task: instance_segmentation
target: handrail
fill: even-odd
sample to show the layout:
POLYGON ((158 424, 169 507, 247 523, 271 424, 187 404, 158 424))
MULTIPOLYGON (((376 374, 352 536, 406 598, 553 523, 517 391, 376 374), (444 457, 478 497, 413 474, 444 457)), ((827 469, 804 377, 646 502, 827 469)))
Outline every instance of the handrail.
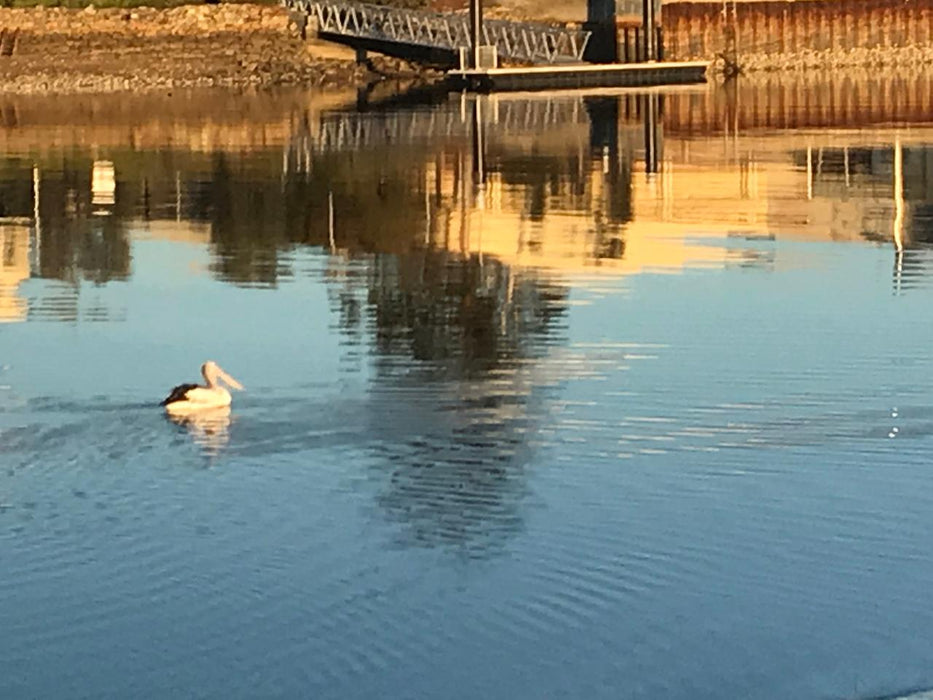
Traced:
MULTIPOLYGON (((318 32, 423 47, 441 48, 455 51, 471 46, 469 19, 463 13, 443 13, 395 8, 341 0, 282 0, 289 10, 314 18, 317 22, 318 32)), ((562 62, 581 62, 592 32, 541 23, 486 20, 484 24, 484 44, 496 46, 498 56, 504 59, 539 64, 550 64, 562 62)))

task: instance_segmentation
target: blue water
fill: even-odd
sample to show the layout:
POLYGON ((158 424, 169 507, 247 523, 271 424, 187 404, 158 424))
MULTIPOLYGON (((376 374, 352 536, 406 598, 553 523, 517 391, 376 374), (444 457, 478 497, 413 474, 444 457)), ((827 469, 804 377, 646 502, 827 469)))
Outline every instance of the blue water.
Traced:
MULTIPOLYGON (((631 698, 868 698, 933 686, 933 609, 929 604, 933 530, 931 262, 921 234, 924 201, 907 201, 908 249, 898 258, 893 241, 871 234, 833 241, 821 219, 789 232, 775 203, 801 199, 798 151, 748 135, 745 150, 786 163, 791 178, 757 194, 773 207, 764 238, 726 236, 717 210, 661 196, 672 208, 647 235, 642 152, 636 137, 612 150, 634 213, 609 216, 610 233, 626 242, 621 258, 546 253, 566 233, 606 225, 583 194, 606 172, 602 148, 578 154, 592 135, 584 111, 531 137, 490 126, 490 198, 480 207, 431 174, 471 155, 470 131, 436 134, 418 144, 316 146, 314 168, 284 167, 295 144, 199 153, 176 145, 159 155, 127 145, 9 153, 1 189, 22 221, 5 223, 4 294, 14 299, 0 337, 0 697, 631 698), (205 359, 214 359, 246 386, 229 413, 173 422, 155 405, 173 384, 193 380, 205 359), (466 213, 486 241, 524 221, 539 239, 525 258, 489 253, 440 230, 466 213), (93 159, 115 163, 115 203, 91 205, 93 159), (685 259, 668 253, 626 270, 645 235, 691 249, 685 259), (39 169, 40 216, 31 218, 32 164, 39 169), (663 226, 691 211, 696 221, 673 232, 663 226), (335 198, 334 246, 326 223, 329 193, 335 198)), ((820 195, 828 205, 855 200, 890 232, 895 191, 820 195)), ((683 169, 676 133, 668 133, 666 170, 683 169)), ((744 166, 723 156, 712 172, 741 178, 744 166)), ((882 154, 900 133, 892 129, 873 146, 882 154)))

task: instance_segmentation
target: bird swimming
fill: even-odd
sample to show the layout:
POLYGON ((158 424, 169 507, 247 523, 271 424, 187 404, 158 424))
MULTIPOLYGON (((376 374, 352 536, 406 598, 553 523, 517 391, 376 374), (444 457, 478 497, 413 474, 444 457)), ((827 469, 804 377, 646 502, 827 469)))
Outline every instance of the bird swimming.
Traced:
POLYGON ((243 390, 243 386, 228 374, 213 361, 208 361, 201 365, 201 372, 206 385, 188 384, 182 384, 173 388, 168 396, 160 404, 170 413, 185 413, 193 411, 216 408, 230 405, 232 398, 228 390, 219 383, 224 383, 232 389, 243 390))

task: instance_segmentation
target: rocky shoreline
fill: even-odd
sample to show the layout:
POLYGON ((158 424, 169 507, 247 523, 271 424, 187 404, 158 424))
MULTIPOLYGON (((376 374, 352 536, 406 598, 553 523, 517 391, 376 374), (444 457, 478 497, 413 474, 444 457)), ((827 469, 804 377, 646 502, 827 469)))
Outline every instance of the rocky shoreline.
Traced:
POLYGON ((187 5, 170 9, 137 8, 127 9, 0 8, 0 94, 19 94, 137 92, 208 87, 273 87, 291 85, 314 87, 349 87, 420 72, 397 61, 375 59, 367 66, 356 65, 351 52, 302 40, 288 19, 288 13, 280 6, 247 4, 187 5))

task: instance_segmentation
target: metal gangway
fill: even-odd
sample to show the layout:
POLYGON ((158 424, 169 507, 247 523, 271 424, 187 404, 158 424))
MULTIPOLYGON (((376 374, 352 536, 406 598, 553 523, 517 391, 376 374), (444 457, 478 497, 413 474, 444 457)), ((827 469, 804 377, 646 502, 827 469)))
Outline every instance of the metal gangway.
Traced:
MULTIPOLYGON (((369 50, 409 59, 459 65, 461 52, 471 46, 470 18, 464 13, 444 13, 394 8, 340 0, 282 0, 290 12, 311 22, 320 37, 365 50, 369 50)), ((539 23, 487 19, 483 21, 483 45, 495 47, 499 59, 532 64, 580 63, 592 33, 582 29, 539 23)))

